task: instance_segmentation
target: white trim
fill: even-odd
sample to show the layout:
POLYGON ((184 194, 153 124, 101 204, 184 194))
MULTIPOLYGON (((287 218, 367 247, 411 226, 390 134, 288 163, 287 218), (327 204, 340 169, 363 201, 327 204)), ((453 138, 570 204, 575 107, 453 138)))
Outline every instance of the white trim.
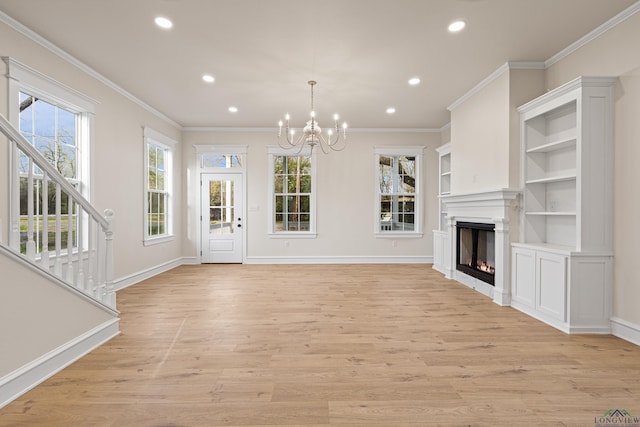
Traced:
POLYGON ((286 231, 280 232, 268 232, 268 237, 272 239, 313 239, 317 237, 317 233, 315 232, 286 231))
POLYGON ((19 83, 20 90, 24 89, 28 92, 33 91, 39 92, 36 95, 44 100, 59 106, 61 105, 68 109, 76 110, 73 112, 80 112, 95 113, 95 106, 99 103, 95 100, 72 88, 18 61, 10 57, 4 56, 2 58, 6 64, 8 72, 6 77, 19 83))
MULTIPOLYGON (((247 132, 248 133, 274 133, 274 139, 277 138, 277 133, 279 129, 276 127, 271 128, 251 127, 240 127, 236 128, 224 127, 192 127, 187 126, 182 128, 183 131, 188 132, 218 132, 222 133, 226 132, 233 133, 247 132)), ((428 133, 437 133, 442 131, 442 128, 353 128, 349 127, 348 131, 351 133, 428 133)), ((302 128, 294 128, 297 130, 295 131, 302 130, 302 128)))
POLYGON ((424 235, 424 233, 417 231, 377 231, 373 234, 375 238, 380 238, 401 239, 422 238, 424 235))
POLYGON ((510 61, 505 63, 492 73, 481 81, 466 93, 451 104, 447 109, 451 111, 458 107, 479 92, 484 88, 500 77, 506 72, 513 69, 545 70, 545 63, 543 62, 510 61))
POLYGON ((205 153, 228 154, 247 154, 248 149, 248 145, 192 145, 195 149, 197 154, 205 153))
POLYGON ((143 135, 145 139, 149 139, 166 146, 167 148, 172 149, 179 144, 179 142, 152 128, 148 126, 143 126, 143 135))
POLYGON ((611 317, 611 333, 615 336, 625 340, 634 344, 640 346, 640 325, 622 319, 617 317, 611 317))
POLYGON ((623 22, 635 14, 640 11, 640 2, 637 2, 632 5, 620 13, 579 39, 563 49, 548 59, 544 63, 546 69, 563 59, 567 57, 579 49, 623 22))
MULTIPOLYGON (((175 240, 175 236, 172 234, 168 234, 170 235, 163 235, 159 237, 147 237, 143 240, 143 244, 146 248, 146 246, 151 246, 168 242, 175 240)), ((145 230, 146 228, 147 224, 146 226, 145 224, 145 230)))
POLYGON ((182 126, 170 118, 144 102, 113 82, 98 72, 44 38, 4 13, 0 10, 0 22, 4 23, 14 30, 29 38, 49 51, 105 85, 162 120, 176 128, 182 130, 182 126))
POLYGON ((181 257, 158 265, 117 279, 113 281, 115 291, 119 291, 135 284, 182 265, 191 264, 199 264, 199 260, 194 257, 181 257))
POLYGON ((109 320, 62 345, 5 376, 0 379, 0 408, 1 408, 54 375, 119 334, 119 318, 109 320))
POLYGON ((434 261, 432 256, 297 256, 250 256, 246 258, 246 264, 430 264, 434 261))

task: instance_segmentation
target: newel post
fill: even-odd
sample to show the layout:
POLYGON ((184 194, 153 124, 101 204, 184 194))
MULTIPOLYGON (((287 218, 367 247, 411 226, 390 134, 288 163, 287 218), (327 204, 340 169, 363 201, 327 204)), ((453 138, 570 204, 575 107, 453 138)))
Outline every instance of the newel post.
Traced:
POLYGON ((114 270, 113 257, 113 227, 114 211, 110 209, 106 209, 104 212, 104 217, 108 224, 108 227, 104 230, 105 234, 105 277, 104 302, 111 307, 115 309, 116 305, 116 296, 113 283, 114 270))

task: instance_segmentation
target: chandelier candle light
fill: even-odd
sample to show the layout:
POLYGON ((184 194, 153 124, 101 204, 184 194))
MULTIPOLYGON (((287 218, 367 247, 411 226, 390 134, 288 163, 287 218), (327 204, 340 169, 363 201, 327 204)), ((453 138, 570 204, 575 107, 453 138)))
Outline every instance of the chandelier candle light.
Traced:
POLYGON ((294 147, 298 147, 300 153, 303 149, 305 144, 309 146, 312 153, 315 146, 319 145, 323 152, 327 154, 329 149, 335 151, 342 151, 346 146, 346 135, 347 123, 342 123, 342 138, 341 136, 340 127, 338 123, 339 116, 334 113, 334 129, 329 129, 324 137, 322 131, 315 117, 313 89, 317 82, 311 79, 308 83, 311 87, 311 106, 310 119, 306 124, 301 135, 296 139, 294 129, 290 129, 290 114, 285 114, 285 122, 279 120, 278 143, 283 148, 290 149, 294 147), (281 144, 281 140, 283 123, 285 127, 286 145, 281 144))

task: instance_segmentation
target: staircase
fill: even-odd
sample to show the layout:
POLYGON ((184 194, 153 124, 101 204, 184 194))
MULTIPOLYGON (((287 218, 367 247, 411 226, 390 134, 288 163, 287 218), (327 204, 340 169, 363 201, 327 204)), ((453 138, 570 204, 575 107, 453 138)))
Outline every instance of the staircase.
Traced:
POLYGON ((0 188, 0 194, 8 194, 8 200, 1 201, 0 219, 0 360, 0 408, 91 351, 119 334, 119 314, 116 309, 116 299, 113 287, 112 211, 108 210, 102 215, 65 177, 0 114, 0 130, 7 138, 10 150, 3 143, 4 139, 0 134, 0 144, 11 155, 0 167, 7 178, 12 176, 5 188, 0 188), (8 215, 8 222, 3 223, 2 215, 8 215))
MULTIPOLYGON (((9 205, 12 210, 9 229, 9 248, 30 262, 33 266, 53 275, 70 287, 82 292, 92 299, 111 308, 116 309, 116 298, 113 286, 113 268, 112 229, 113 211, 107 210, 102 214, 71 184, 66 180, 36 148, 32 146, 4 116, 0 115, 0 130, 12 145, 12 160, 17 170, 17 163, 28 164, 28 175, 22 178, 22 183, 12 183, 9 192, 9 205), (19 185, 26 185, 27 200, 26 214, 18 215, 16 206, 20 204, 19 185), (53 201, 54 206, 48 206, 53 201)), ((0 229, 0 244, 7 245, 2 239, 0 229)), ((21 205, 20 212, 26 211, 21 205)))

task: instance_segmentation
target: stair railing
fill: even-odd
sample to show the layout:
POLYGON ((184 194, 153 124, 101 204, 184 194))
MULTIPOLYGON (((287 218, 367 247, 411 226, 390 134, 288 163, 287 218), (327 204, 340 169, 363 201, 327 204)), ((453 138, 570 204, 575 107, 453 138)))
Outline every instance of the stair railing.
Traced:
POLYGON ((113 211, 108 209, 102 214, 32 145, 19 132, 5 117, 0 114, 0 130, 24 156, 20 160, 28 163, 28 171, 26 179, 22 178, 22 185, 26 185, 26 215, 19 215, 12 222, 12 235, 11 248, 26 258, 33 264, 57 277, 68 285, 79 290, 90 297, 114 309, 116 308, 116 298, 113 286, 113 238, 112 223, 114 216, 113 211), (48 206, 51 200, 55 206, 48 206))

